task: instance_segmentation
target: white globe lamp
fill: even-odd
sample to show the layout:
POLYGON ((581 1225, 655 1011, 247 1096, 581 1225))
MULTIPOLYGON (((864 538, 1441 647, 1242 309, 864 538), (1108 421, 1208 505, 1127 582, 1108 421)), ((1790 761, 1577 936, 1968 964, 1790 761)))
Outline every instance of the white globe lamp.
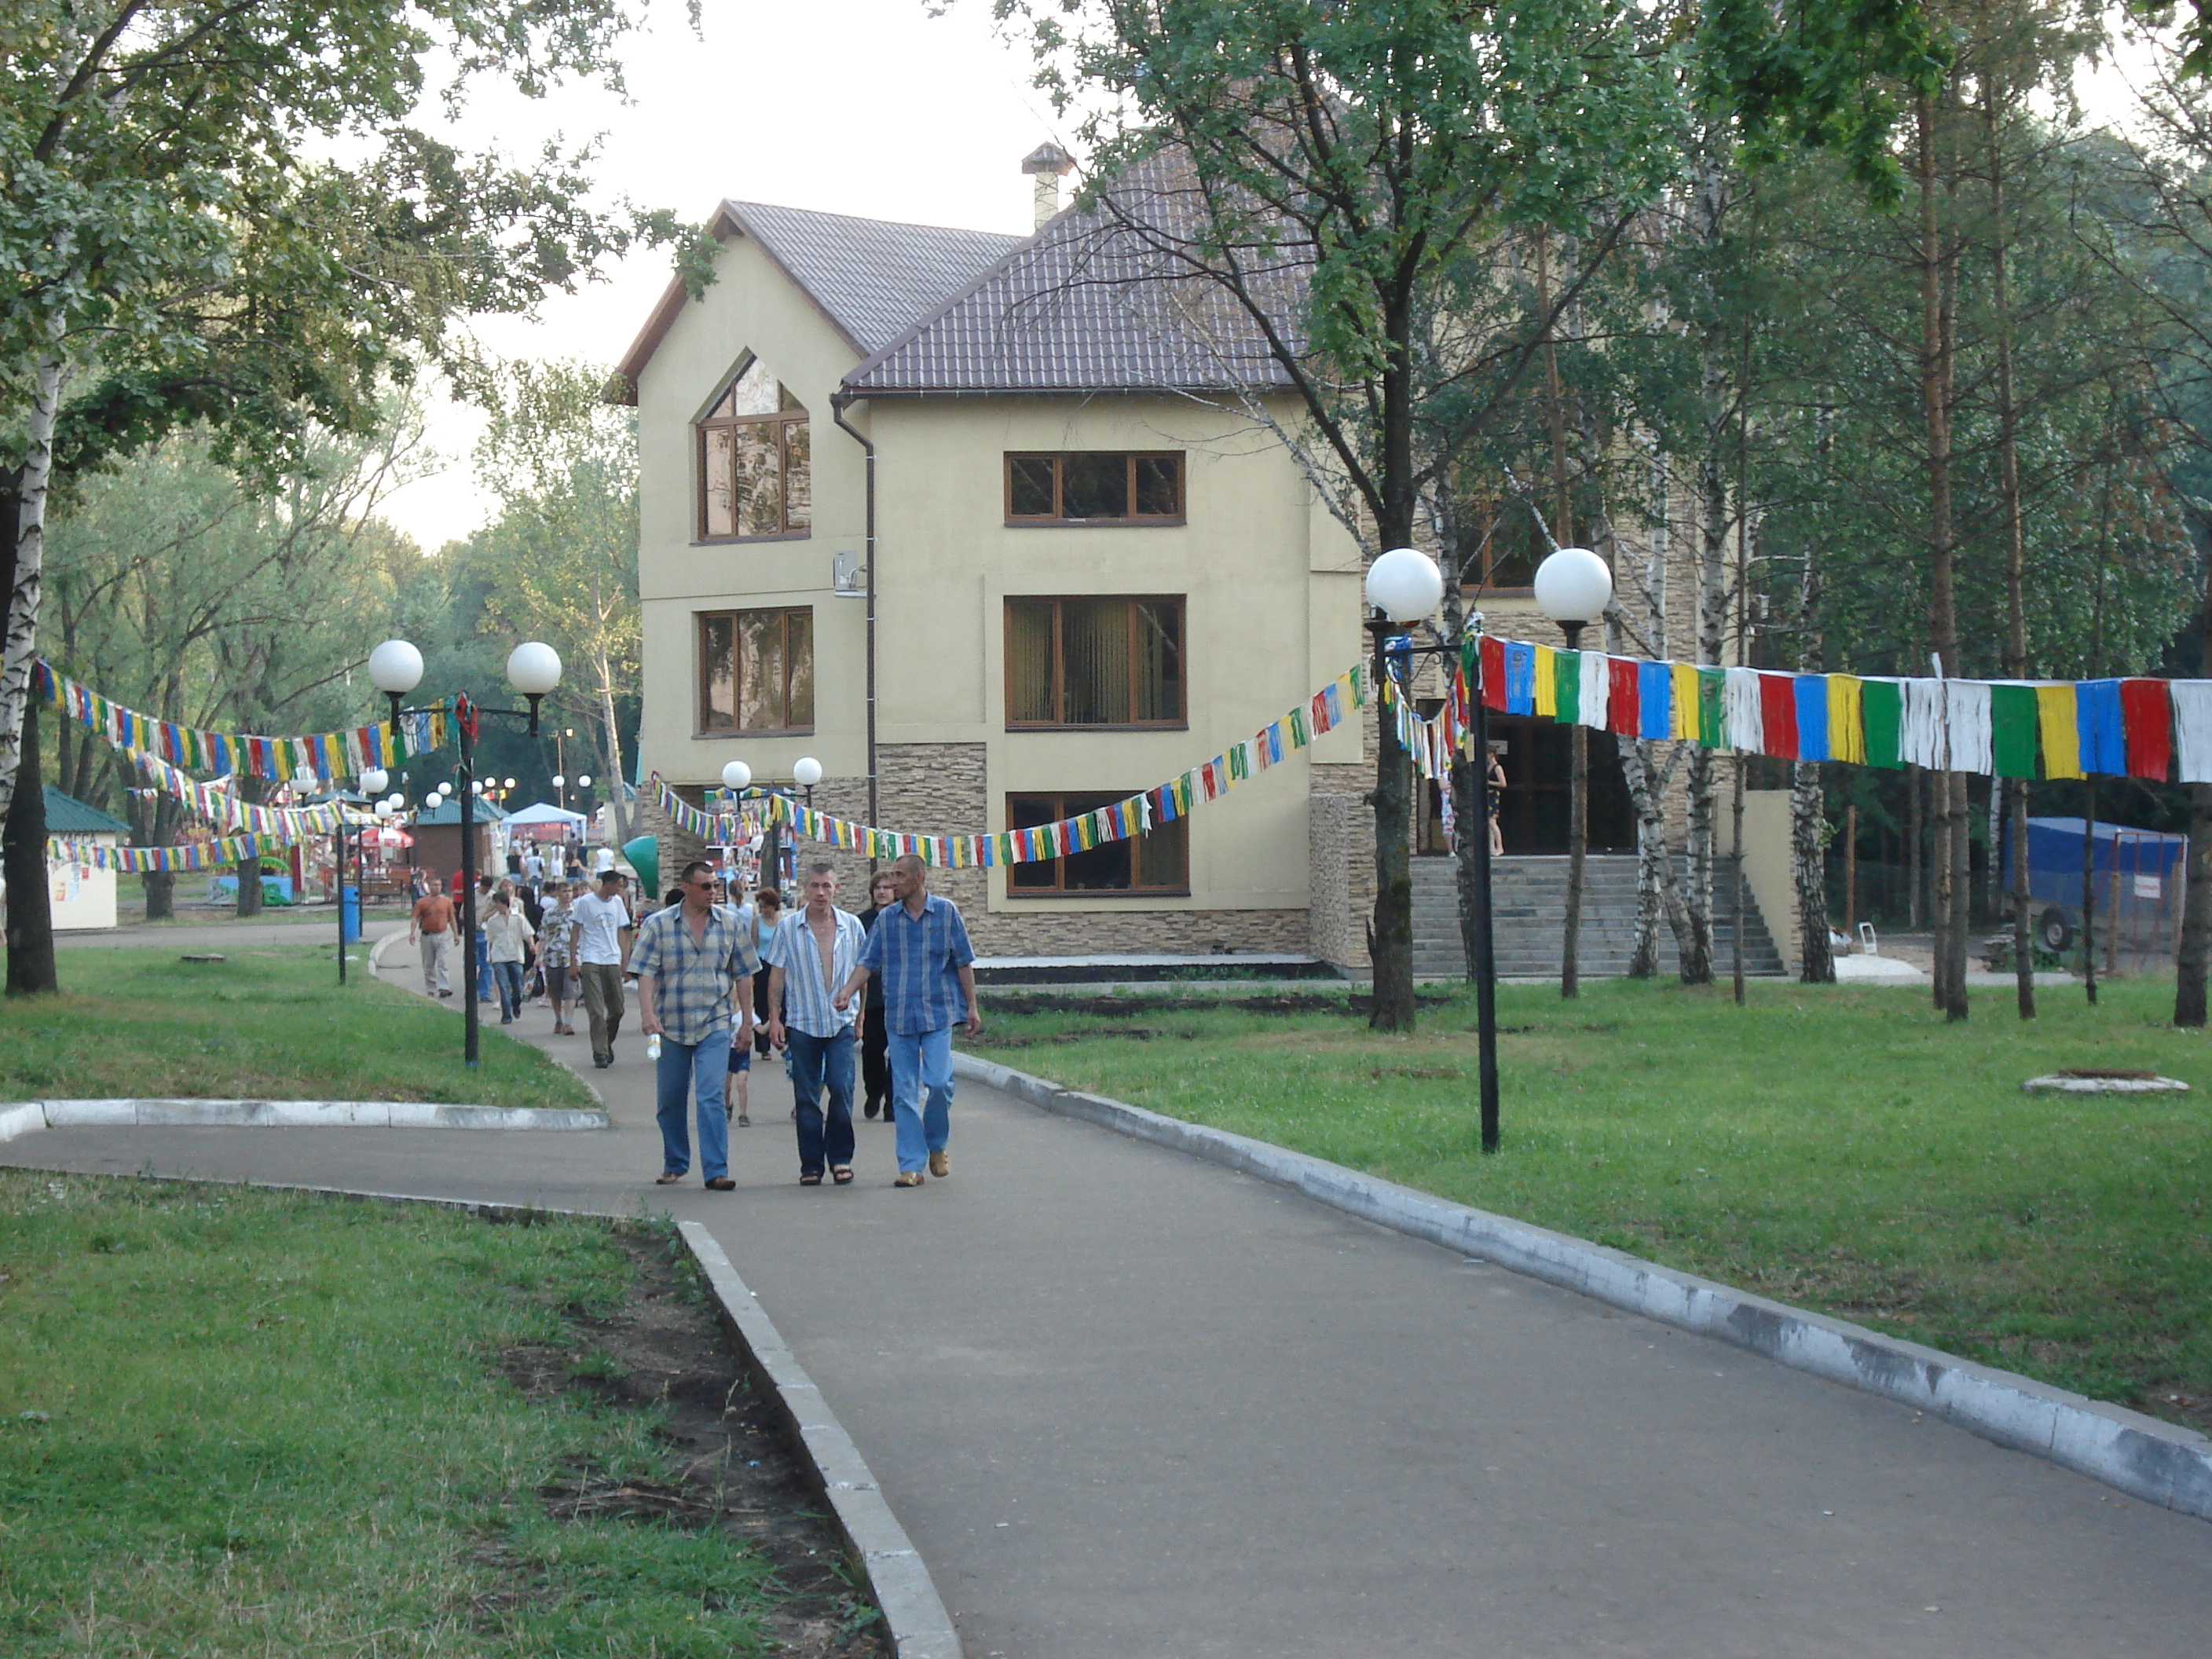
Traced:
POLYGON ((566 778, 562 775, 556 774, 550 778, 550 784, 552 787, 558 791, 565 787, 566 778))
POLYGON ((380 821, 388 821, 392 817, 394 811, 389 799, 380 799, 375 803, 374 810, 374 816, 380 821))
POLYGON ((441 799, 450 798, 454 793, 454 787, 451 781, 448 780, 441 781, 436 787, 436 793, 441 799))
POLYGON ((1443 574, 1434 560, 1417 548, 1403 547, 1383 551, 1370 565, 1364 582, 1368 604, 1394 623, 1409 625, 1431 614, 1440 603, 1445 588, 1443 574))
POLYGON ((516 690, 528 697, 541 697, 556 690, 560 682, 563 667, 558 654, 551 647, 538 641, 527 641, 515 647, 507 658, 506 666, 507 678, 516 690))
POLYGON ((382 768, 373 768, 362 772, 359 781, 361 792, 365 795, 381 795, 386 790, 389 781, 387 773, 382 768))
POLYGON ((413 644, 402 639, 387 640, 371 651, 367 669, 374 686, 395 700, 415 689, 422 678, 424 665, 422 653, 413 644))
POLYGON ((1589 550, 1579 548, 1556 549, 1539 566, 1534 576, 1534 592, 1540 610, 1569 633, 1571 647, 1581 628, 1603 614, 1613 596, 1613 577, 1603 560, 1589 550))
POLYGON ((732 792, 741 792, 750 787, 752 776, 751 768, 741 760, 733 760, 726 763, 720 771, 723 786, 732 792))
POLYGON ((579 787, 584 789, 590 789, 592 781, 590 775, 586 774, 579 776, 576 781, 579 787))
POLYGON ((802 787, 811 788, 820 782, 823 775, 823 768, 819 761, 811 757, 799 758, 793 766, 793 775, 795 782, 802 787))

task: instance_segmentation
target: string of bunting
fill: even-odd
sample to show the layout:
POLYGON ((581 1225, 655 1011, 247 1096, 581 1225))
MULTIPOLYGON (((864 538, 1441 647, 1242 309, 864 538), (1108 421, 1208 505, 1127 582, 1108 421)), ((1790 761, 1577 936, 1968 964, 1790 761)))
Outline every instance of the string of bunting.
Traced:
POLYGON ((284 843, 270 838, 250 834, 200 842, 152 847, 114 847, 64 837, 49 838, 47 856, 54 860, 127 873, 193 872, 227 867, 256 857, 284 843))
POLYGON ((989 834, 925 836, 891 831, 836 817, 775 794, 749 799, 736 810, 706 811, 682 799, 658 774, 653 775, 657 802, 682 831, 709 844, 727 844, 742 838, 750 809, 789 826, 808 839, 878 860, 913 855, 933 866, 954 868, 996 867, 1047 860, 1147 833, 1158 823, 1174 821, 1264 772, 1340 724, 1368 701, 1370 676, 1364 666, 1356 666, 1314 695, 1307 702, 1223 753, 1163 784, 1097 809, 1048 824, 989 834))
MULTIPOLYGON (((2010 778, 2078 779, 2091 774, 2188 782, 2212 782, 2212 680, 2120 678, 2077 681, 1995 681, 1782 672, 1622 657, 1486 636, 1479 643, 1484 705, 1499 713, 1541 716, 1641 738, 1676 740, 1792 760, 1836 761, 1893 769, 1906 765, 2010 778)), ((1455 695, 1463 702, 1467 678, 1464 648, 1455 695)))
POLYGON ((284 838, 286 843, 335 831, 342 821, 357 824, 372 823, 375 820, 356 811, 349 812, 339 801, 332 801, 304 807, 276 807, 243 801, 222 782, 202 784, 154 755, 140 753, 133 758, 158 791, 177 799, 218 828, 284 838))
POLYGON ((337 732, 287 737, 270 737, 195 727, 140 714, 58 672, 41 659, 33 667, 33 694, 118 748, 198 770, 255 776, 283 782, 308 773, 325 784, 374 768, 391 768, 407 757, 442 747, 450 737, 451 704, 447 703, 403 715, 397 732, 388 720, 337 732))

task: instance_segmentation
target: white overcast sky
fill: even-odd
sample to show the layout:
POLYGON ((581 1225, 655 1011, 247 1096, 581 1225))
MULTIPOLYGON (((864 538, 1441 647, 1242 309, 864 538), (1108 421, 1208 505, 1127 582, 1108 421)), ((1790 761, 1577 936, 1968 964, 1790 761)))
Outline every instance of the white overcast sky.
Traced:
MULTIPOLYGON (((526 157, 547 137, 605 134, 599 172, 604 193, 700 221, 725 197, 887 219, 1024 234, 1031 228, 1030 181, 1018 172, 1020 158, 1050 137, 1067 142, 1044 98, 1030 88, 1027 54, 1003 46, 989 28, 988 0, 960 0, 946 16, 931 18, 921 0, 703 0, 700 33, 692 33, 681 0, 657 0, 623 49, 629 103, 599 90, 568 90, 543 102, 481 94, 453 134, 466 144, 526 157)), ((478 325, 479 337, 504 358, 580 356, 611 365, 633 338, 671 275, 666 253, 634 257, 576 295, 550 297, 536 322, 497 318, 478 325)), ((430 396, 431 442, 445 459, 443 469, 388 497, 381 512, 430 551, 477 528, 488 514, 471 476, 467 455, 481 422, 437 391, 430 396)))

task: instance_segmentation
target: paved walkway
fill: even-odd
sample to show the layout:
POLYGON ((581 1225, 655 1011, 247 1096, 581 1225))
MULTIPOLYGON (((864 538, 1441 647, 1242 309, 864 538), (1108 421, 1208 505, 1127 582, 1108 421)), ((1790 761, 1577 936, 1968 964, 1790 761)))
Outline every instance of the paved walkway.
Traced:
MULTIPOLYGON (((625 1032, 615 1068, 594 1073, 617 1125, 610 1134, 224 1129, 52 1132, 9 1145, 11 1161, 101 1172, 162 1171, 530 1201, 623 1214, 664 1207, 711 1227, 855 1437, 935 1576, 974 1659, 1589 1656, 2202 1656, 2212 1643, 2212 1530, 1908 1412, 1370 1227, 1244 1177, 962 1085, 950 1180, 894 1191, 889 1128, 863 1123, 855 1186, 801 1190, 778 1073, 757 1074, 753 1128, 734 1133, 736 1194, 653 1188, 659 1159, 642 1044, 625 1032)), ((568 1060, 586 1060, 584 1040, 532 1036, 568 1060)))

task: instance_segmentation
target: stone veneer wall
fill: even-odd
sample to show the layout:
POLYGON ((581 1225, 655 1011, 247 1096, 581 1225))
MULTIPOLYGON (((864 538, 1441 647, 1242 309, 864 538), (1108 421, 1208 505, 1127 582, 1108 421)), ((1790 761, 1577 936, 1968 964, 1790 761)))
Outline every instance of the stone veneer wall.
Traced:
MULTIPOLYGON (((1308 950, 1306 913, 1297 909, 1182 910, 1160 908, 1139 897, 1112 908, 1061 909, 1050 900, 1021 902, 1014 910, 990 910, 987 873, 981 870, 933 870, 930 888, 958 903, 977 952, 988 956, 1076 956, 1148 953, 1199 954, 1224 951, 1303 953, 1308 950)), ((882 826, 919 834, 972 833, 1001 822, 986 787, 986 746, 980 744, 889 744, 879 750, 882 826)))
MULTIPOLYGON (((991 911, 985 871, 933 869, 930 888, 959 905, 977 952, 988 956, 1075 956, 1152 953, 1200 955, 1228 951, 1322 955, 1332 962, 1364 961, 1364 918, 1372 907, 1371 830, 1358 767, 1316 768, 1316 774, 1345 774, 1352 795, 1331 844, 1346 847, 1348 857, 1334 860, 1338 895, 1329 909, 1340 935, 1346 903, 1357 909, 1349 933, 1358 957, 1334 956, 1316 948, 1308 912, 1299 909, 1172 910, 1137 897, 1110 908, 1062 909, 1052 900, 1024 902, 1013 910, 991 911)), ((985 784, 986 746, 980 744, 886 744, 879 751, 879 826, 914 834, 967 834, 999 823, 985 784)), ((640 800, 638 831, 659 841, 665 887, 682 862, 704 853, 701 842, 679 830, 653 801, 640 800)), ((860 854, 799 842, 799 866, 826 858, 838 872, 840 904, 856 911, 867 906, 868 860, 860 854)), ((827 778, 814 792, 813 805, 824 812, 860 823, 868 821, 866 778, 827 778)))
POLYGON ((1313 767, 1309 820, 1310 907, 1308 949, 1312 955, 1348 971, 1368 968, 1367 932, 1375 901, 1373 811, 1364 797, 1373 783, 1373 773, 1364 766, 1338 764, 1313 767))

